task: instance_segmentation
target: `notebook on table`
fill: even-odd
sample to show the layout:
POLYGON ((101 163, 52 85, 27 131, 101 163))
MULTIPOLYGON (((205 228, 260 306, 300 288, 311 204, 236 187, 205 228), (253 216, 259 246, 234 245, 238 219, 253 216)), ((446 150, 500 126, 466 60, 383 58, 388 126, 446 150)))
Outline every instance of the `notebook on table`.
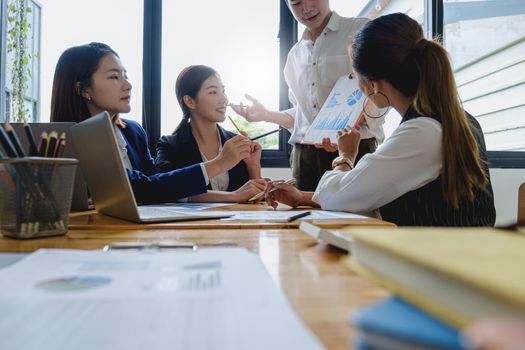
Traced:
MULTIPOLYGON (((30 123, 31 129, 35 138, 37 143, 42 133, 45 132, 49 134, 53 131, 57 132, 59 138, 64 132, 66 137, 66 144, 60 157, 69 158, 77 158, 74 148, 71 142, 70 128, 77 123, 71 122, 44 122, 42 123, 30 123)), ((86 183, 82 176, 81 172, 77 170, 75 177, 74 187, 71 206, 71 210, 76 211, 88 210, 88 192, 86 183)), ((28 154, 29 147, 29 143, 23 127, 24 123, 10 123, 13 128, 19 137, 23 148, 28 154)))
POLYGON ((89 187, 97 211, 103 214, 135 222, 153 222, 176 221, 225 218, 232 215, 204 211, 184 210, 179 207, 166 205, 138 206, 135 199, 118 147, 112 122, 107 112, 103 112, 71 127, 72 142, 76 145, 76 154, 80 162, 80 168, 89 187), (81 145, 89 145, 89 147, 81 147, 81 145), (96 136, 96 143, 92 142, 96 136))

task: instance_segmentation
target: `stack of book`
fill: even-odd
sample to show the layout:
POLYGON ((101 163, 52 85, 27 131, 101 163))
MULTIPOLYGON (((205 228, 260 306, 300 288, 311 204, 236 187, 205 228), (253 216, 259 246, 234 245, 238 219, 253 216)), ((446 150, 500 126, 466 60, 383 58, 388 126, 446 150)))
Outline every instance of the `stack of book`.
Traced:
POLYGON ((352 237, 352 257, 345 261, 351 269, 378 282, 397 295, 366 308, 350 318, 359 331, 355 344, 361 349, 462 349, 460 338, 457 330, 481 319, 494 318, 525 319, 525 274, 522 269, 525 264, 525 235, 489 228, 462 229, 444 228, 430 228, 368 229, 360 228, 355 230, 347 229, 346 233, 352 237))

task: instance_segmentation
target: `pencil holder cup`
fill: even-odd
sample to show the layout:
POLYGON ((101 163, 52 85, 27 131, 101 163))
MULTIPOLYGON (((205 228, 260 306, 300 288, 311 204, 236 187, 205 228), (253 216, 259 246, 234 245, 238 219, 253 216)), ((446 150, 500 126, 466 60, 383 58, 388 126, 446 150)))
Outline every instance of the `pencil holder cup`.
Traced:
POLYGON ((69 215, 76 169, 78 163, 77 159, 28 157, 22 158, 0 159, 0 232, 5 236, 21 239, 60 235, 65 234, 68 229, 69 215))

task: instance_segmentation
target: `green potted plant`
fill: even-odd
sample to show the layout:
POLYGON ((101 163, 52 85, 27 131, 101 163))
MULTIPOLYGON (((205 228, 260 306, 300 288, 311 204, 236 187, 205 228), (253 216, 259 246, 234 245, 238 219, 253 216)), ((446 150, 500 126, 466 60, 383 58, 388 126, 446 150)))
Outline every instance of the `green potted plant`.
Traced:
POLYGON ((12 59, 8 64, 11 74, 12 97, 11 100, 11 121, 21 121, 26 122, 30 113, 25 102, 25 93, 28 86, 28 82, 31 77, 31 55, 28 49, 28 36, 30 31, 31 23, 28 16, 31 12, 31 7, 29 7, 26 0, 9 0, 7 6, 7 23, 8 27, 7 34, 7 52, 12 54, 12 59))

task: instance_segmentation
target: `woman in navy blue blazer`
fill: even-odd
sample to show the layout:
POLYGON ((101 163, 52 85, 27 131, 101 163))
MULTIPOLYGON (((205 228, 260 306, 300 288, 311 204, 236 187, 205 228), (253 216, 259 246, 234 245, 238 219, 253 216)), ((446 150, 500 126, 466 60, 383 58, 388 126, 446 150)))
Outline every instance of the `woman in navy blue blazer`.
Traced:
MULTIPOLYGON (((183 119, 172 135, 162 136, 157 145, 156 171, 163 172, 192 165, 216 157, 221 151, 225 143, 237 135, 222 128, 218 123, 223 122, 228 102, 224 86, 218 73, 212 68, 202 65, 193 65, 182 70, 176 81, 176 96, 183 112, 183 119)), ((209 190, 234 191, 238 189, 250 179, 261 179, 260 169, 261 146, 253 141, 249 155, 228 171, 210 179, 209 190)))
MULTIPOLYGON (((242 159, 249 156, 252 148, 251 141, 244 138, 235 140, 226 144, 221 153, 214 158, 194 165, 161 173, 154 173, 154 161, 149 151, 146 133, 140 125, 133 121, 120 118, 119 113, 128 113, 130 108, 131 85, 127 79, 126 72, 116 52, 106 45, 99 43, 92 43, 85 45, 69 48, 60 57, 56 67, 51 98, 51 122, 80 122, 103 111, 107 111, 114 118, 116 135, 121 155, 137 201, 141 203, 153 203, 172 202, 178 199, 206 193, 209 179, 232 168, 242 159)), ((239 191, 236 201, 244 201, 264 189, 265 184, 250 183, 239 191)), ((96 142, 97 135, 93 135, 93 142, 96 142)))

